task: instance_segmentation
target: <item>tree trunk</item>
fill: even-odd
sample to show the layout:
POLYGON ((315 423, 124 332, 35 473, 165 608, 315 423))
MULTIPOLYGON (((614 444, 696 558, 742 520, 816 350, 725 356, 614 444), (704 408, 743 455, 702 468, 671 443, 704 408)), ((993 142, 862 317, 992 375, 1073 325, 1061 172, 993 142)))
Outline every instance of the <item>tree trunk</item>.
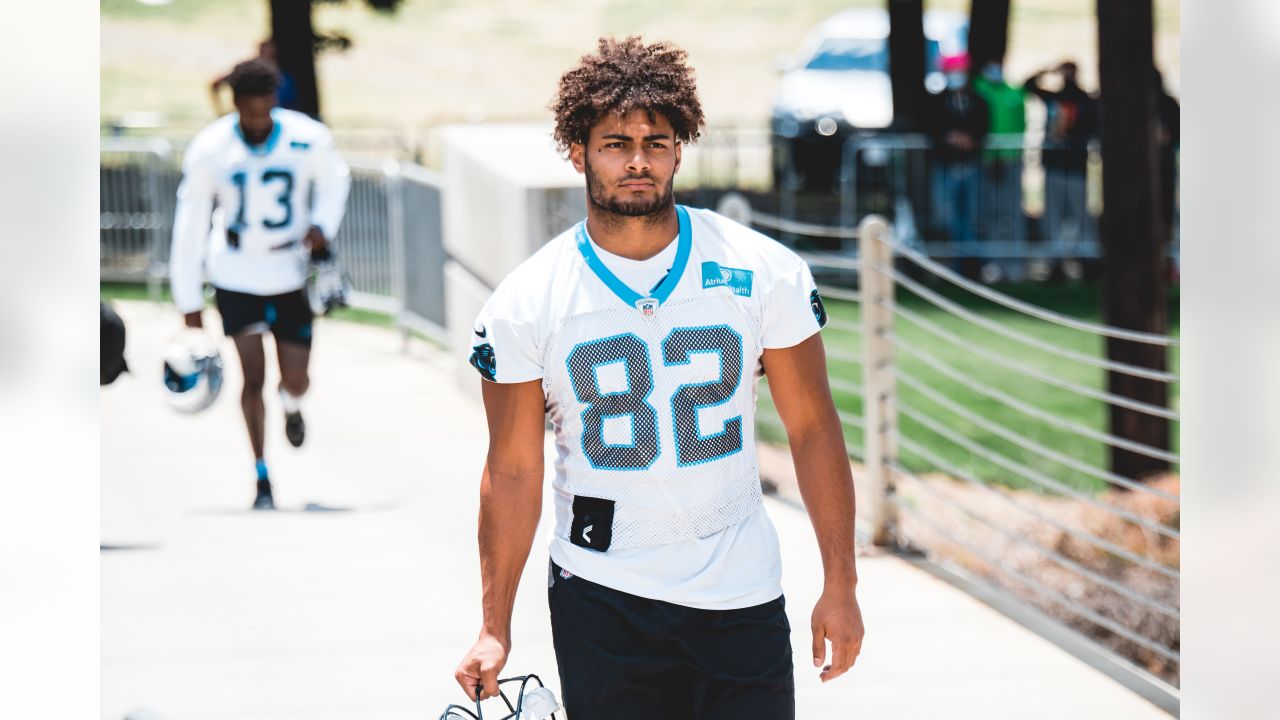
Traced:
POLYGON ((315 69, 314 34, 311 14, 312 0, 270 0, 272 37, 276 45, 278 61, 282 72, 291 77, 296 95, 292 108, 319 119, 320 109, 315 69))
POLYGON ((971 9, 968 41, 971 73, 977 74, 986 64, 994 62, 1002 67, 1007 46, 1010 0, 971 0, 971 9))
MULTIPOLYGON (((1158 334, 1167 334, 1167 294, 1164 255, 1170 232, 1158 209, 1159 166, 1155 128, 1156 104, 1154 81, 1152 0, 1097 0, 1101 102, 1101 130, 1104 210, 1100 225, 1103 254, 1103 321, 1112 326, 1158 334)), ((1111 434, 1160 449, 1169 448, 1170 421, 1127 408, 1110 406, 1111 434)), ((1111 393, 1161 407, 1168 406, 1168 386, 1162 382, 1138 378, 1111 371, 1108 375, 1108 388, 1111 393)), ((1107 355, 1111 360, 1158 370, 1166 369, 1166 347, 1108 338, 1107 355)), ((1168 469, 1168 462, 1125 449, 1111 448, 1110 464, 1114 473, 1134 479, 1168 469)))
POLYGON ((889 64, 894 112, 893 122, 895 129, 901 132, 911 132, 918 129, 925 91, 925 39, 923 25, 923 0, 887 0, 890 20, 889 49, 889 64))

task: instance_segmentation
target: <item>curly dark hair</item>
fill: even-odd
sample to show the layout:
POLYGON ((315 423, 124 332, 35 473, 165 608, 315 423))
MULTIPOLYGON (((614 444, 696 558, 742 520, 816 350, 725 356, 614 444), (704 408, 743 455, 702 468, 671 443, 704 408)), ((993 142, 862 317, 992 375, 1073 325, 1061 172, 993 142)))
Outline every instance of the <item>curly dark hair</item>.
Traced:
POLYGON ((227 80, 235 97, 250 97, 270 95, 276 92, 280 84, 280 76, 278 70, 268 63, 258 59, 253 59, 238 64, 234 67, 227 80))
POLYGON ((566 154, 572 144, 586 144, 591 128, 607 115, 642 110, 647 111, 652 121, 658 112, 671 123, 677 142, 690 143, 696 140, 705 121, 703 111, 697 96, 694 72, 686 63, 687 52, 670 43, 660 41, 646 46, 638 35, 622 39, 602 38, 598 41, 598 53, 583 56, 578 65, 561 76, 557 93, 550 106, 557 118, 553 136, 559 149, 566 154))

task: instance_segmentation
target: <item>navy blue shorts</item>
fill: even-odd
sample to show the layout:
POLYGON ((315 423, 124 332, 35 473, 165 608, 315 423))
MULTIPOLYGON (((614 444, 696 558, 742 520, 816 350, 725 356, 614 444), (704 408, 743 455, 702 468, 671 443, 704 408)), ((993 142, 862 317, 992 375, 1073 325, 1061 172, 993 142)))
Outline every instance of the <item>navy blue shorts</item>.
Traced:
POLYGON ((314 317, 305 289, 283 294, 262 296, 219 288, 215 288, 215 302, 221 316, 225 335, 229 337, 247 333, 270 331, 278 342, 288 342, 310 347, 312 342, 312 325, 314 317))
POLYGON ((783 597, 752 607, 729 610, 705 610, 634 596, 565 573, 552 561, 549 606, 564 706, 571 720, 739 720, 743 718, 795 720, 795 696, 790 630, 783 597))

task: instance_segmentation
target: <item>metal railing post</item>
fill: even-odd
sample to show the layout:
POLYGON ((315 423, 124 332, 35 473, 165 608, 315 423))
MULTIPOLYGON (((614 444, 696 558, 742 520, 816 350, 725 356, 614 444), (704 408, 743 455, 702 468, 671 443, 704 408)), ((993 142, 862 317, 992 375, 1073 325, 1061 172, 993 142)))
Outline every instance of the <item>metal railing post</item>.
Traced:
MULTIPOLYGON (((842 144, 838 186, 839 198, 839 225, 843 227, 851 227, 857 222, 856 177, 857 149, 855 145, 855 137, 851 136, 842 144)), ((842 242, 842 252, 847 255, 852 250, 842 242)))
POLYGON ((407 292, 406 233, 402 177, 399 162, 395 160, 388 160, 383 164, 384 188, 386 193, 387 225, 389 248, 391 292, 394 303, 394 321, 401 334, 402 351, 407 352, 410 338, 410 330, 403 317, 407 304, 407 292))
POLYGON ((156 141, 163 144, 148 155, 147 174, 148 218, 152 223, 146 283, 148 298, 155 303, 161 300, 161 280, 168 275, 167 263, 162 263, 160 258, 165 255, 166 246, 171 242, 171 233, 165 233, 165 205, 160 184, 160 174, 172 156, 172 147, 165 141, 156 141))
POLYGON ((859 224, 859 279, 862 298, 865 440, 865 471, 871 491, 870 498, 873 542, 879 546, 893 546, 899 544, 897 510, 892 501, 895 489, 892 465, 897 461, 897 419, 894 401, 896 390, 893 339, 893 323, 894 283, 892 277, 878 268, 892 268, 893 250, 886 241, 891 229, 881 216, 870 215, 859 224))
MULTIPOLYGON (((782 218, 793 221, 797 220, 798 211, 796 194, 800 185, 800 181, 791 150, 791 144, 784 144, 786 155, 786 166, 784 178, 780 189, 779 206, 779 214, 782 218)), ((798 237, 792 233, 783 231, 778 239, 786 244, 794 245, 798 237)))

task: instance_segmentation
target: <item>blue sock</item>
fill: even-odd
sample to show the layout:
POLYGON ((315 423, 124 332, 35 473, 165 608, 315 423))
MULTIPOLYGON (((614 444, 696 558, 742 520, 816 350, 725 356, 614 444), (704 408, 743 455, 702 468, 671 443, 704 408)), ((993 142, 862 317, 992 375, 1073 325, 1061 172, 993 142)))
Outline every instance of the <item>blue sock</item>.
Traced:
POLYGON ((256 466, 257 476, 259 480, 268 479, 268 475, 267 466, 264 459, 259 458, 256 462, 256 466))

